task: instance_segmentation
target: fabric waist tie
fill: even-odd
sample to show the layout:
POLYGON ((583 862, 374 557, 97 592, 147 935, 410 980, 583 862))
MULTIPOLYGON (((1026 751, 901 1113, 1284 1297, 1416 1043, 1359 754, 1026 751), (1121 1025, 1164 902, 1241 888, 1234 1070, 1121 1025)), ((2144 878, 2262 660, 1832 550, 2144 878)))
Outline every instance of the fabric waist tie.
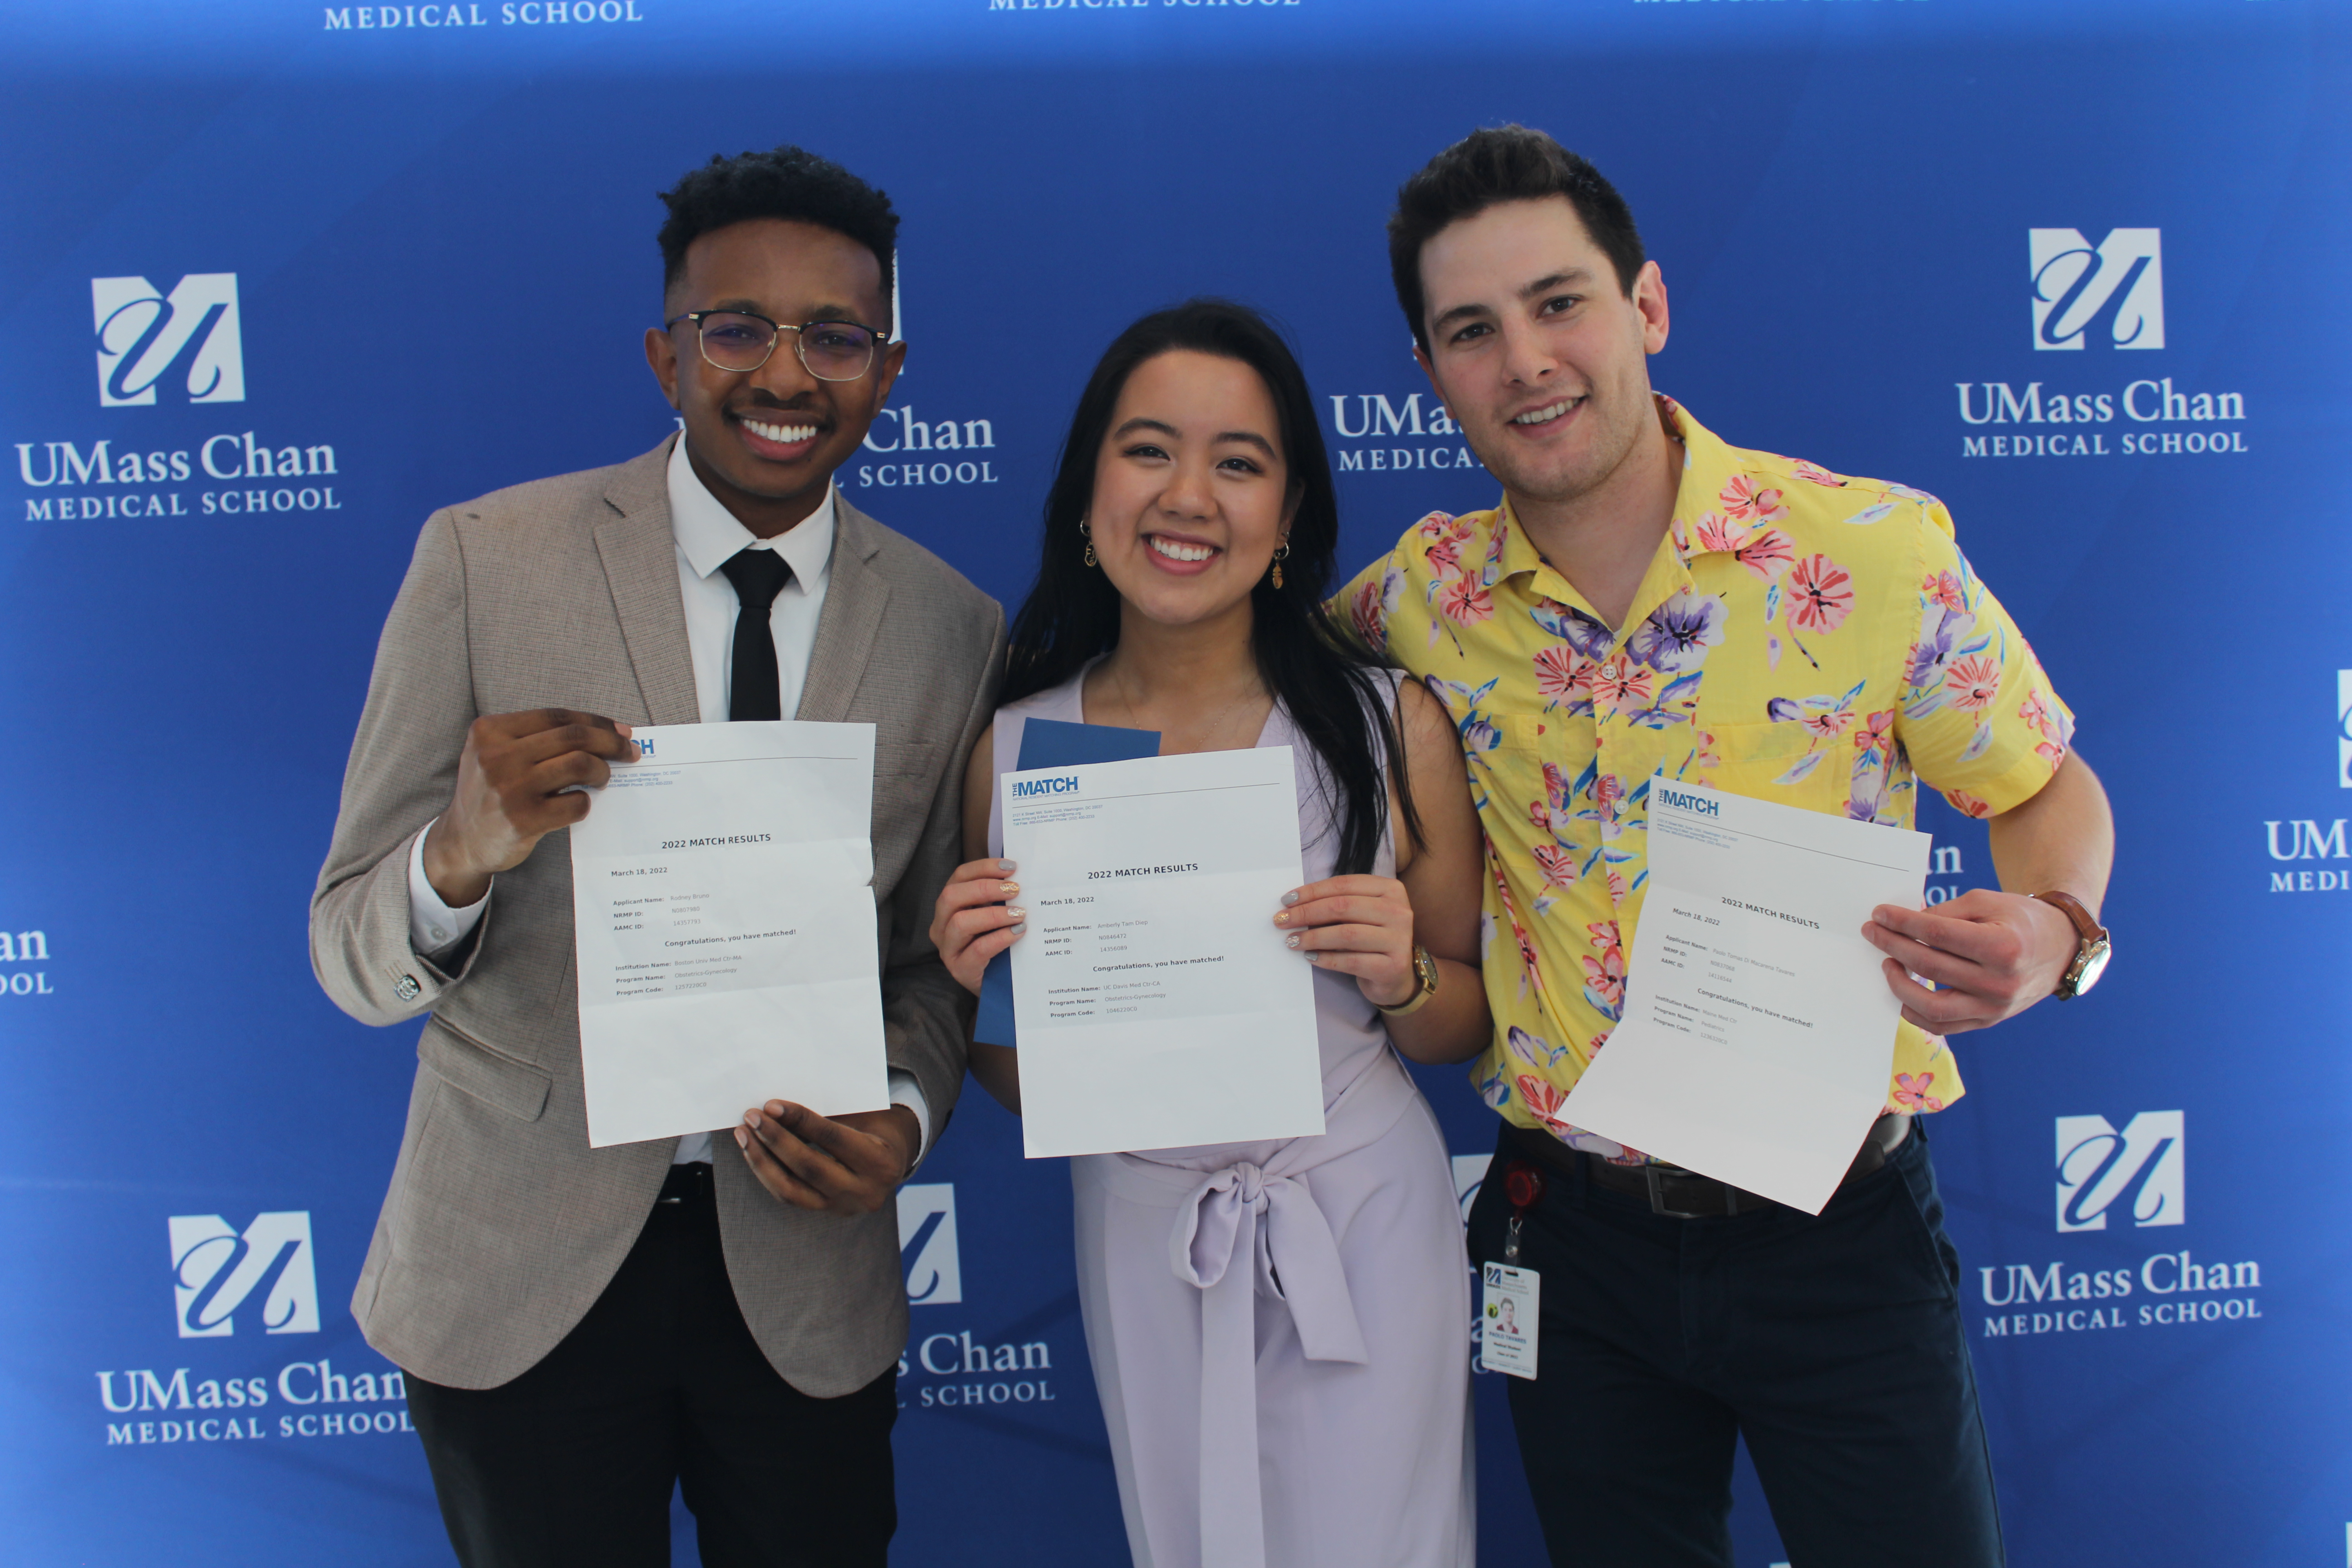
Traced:
POLYGON ((1332 1232, 1307 1181, 1312 1168, 1377 1143, 1412 1104, 1418 1091, 1394 1055, 1385 1052, 1326 1110, 1327 1132, 1285 1142, 1264 1167, 1241 1161, 1205 1174, 1128 1153, 1106 1156, 1097 1170, 1107 1189, 1127 1201, 1175 1210, 1169 1259, 1175 1276, 1202 1291, 1199 1443, 1202 1562, 1212 1568, 1265 1568, 1255 1380, 1255 1298, 1261 1294, 1287 1307, 1307 1360, 1362 1364, 1369 1359, 1332 1232))

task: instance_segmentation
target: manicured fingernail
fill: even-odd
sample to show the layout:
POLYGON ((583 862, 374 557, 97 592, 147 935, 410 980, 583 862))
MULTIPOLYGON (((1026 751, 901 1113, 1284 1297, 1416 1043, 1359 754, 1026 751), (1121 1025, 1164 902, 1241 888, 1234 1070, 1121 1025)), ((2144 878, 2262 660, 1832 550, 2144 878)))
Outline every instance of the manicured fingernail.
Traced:
POLYGON ((1295 951, 1300 947, 1302 937, 1300 933, 1294 932, 1286 938, 1286 945, 1295 951))
POLYGON ((1283 897, 1282 901, 1286 906, 1295 905, 1299 900, 1301 894, 1297 890, 1287 891, 1283 897))
POLYGON ((1284 926, 1287 924, 1288 916, 1286 912, 1278 912, 1273 918, 1275 923, 1278 926, 1284 926))
POLYGON ((999 859, 998 868, 1001 873, 1007 874, 1012 873, 1017 869, 1016 862, 1009 858, 999 859))
POLYGON ((1007 912, 1013 917, 1013 923, 1016 925, 1025 922, 1025 910, 1017 907, 1008 906, 1007 912))
POLYGON ((1017 936, 1025 931, 1025 922, 1016 922, 1005 929, 1014 935, 1017 936))
POLYGON ((1001 896, 1008 899, 1017 894, 1019 890, 1019 884, 1014 881, 1008 880, 1001 883, 1000 889, 1001 896))

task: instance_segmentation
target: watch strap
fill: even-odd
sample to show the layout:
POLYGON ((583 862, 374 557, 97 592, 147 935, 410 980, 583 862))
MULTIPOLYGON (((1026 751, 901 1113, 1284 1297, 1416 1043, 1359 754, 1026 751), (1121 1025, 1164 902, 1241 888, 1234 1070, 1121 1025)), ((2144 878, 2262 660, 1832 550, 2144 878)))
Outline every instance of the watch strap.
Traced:
POLYGON ((2049 890, 2032 895, 2065 913, 2077 930, 2079 939, 2078 951, 2053 994, 2060 999, 2071 999, 2077 995, 2099 950, 2110 943, 2110 935, 2090 910, 2071 894, 2059 890, 2049 890))
POLYGON ((2072 895, 2062 890, 2051 890, 2038 893, 2032 896, 2064 912, 2076 928, 2082 941, 2086 943, 2108 937, 2109 933, 2085 906, 2072 895))
POLYGON ((1438 972, 1435 961, 1424 947, 1416 944, 1412 953, 1416 983, 1414 993, 1402 1004, 1391 1006, 1376 1005, 1384 1016, 1393 1018, 1409 1016, 1425 1005, 1434 994, 1437 986, 1438 972))

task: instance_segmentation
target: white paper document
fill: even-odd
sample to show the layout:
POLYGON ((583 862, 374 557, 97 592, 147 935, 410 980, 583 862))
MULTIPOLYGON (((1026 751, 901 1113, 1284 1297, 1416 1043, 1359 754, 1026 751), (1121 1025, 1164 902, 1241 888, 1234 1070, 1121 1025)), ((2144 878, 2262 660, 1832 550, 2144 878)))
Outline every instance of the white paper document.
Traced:
POLYGON ((881 1109, 888 1103, 870 836, 875 727, 782 721, 635 728, 641 760, 615 765, 584 820, 571 828, 580 1029, 590 1143, 595 1147, 732 1127, 749 1108, 781 1097, 829 1115, 881 1109))
POLYGON ((1881 972, 1882 955, 1859 934, 1877 905, 1919 906, 1932 837, 1659 778, 1649 789, 1648 886, 1628 967, 1622 1018, 1568 1097, 1560 1115, 1574 1125, 1803 1211, 1818 1215, 1832 1194, 1885 1101, 1900 1009, 1881 972))
POLYGON ((1000 780, 1005 854, 1016 862, 1028 931, 1012 949, 1025 1151, 1030 1158, 1289 1138, 1325 1131, 1311 966, 1272 922, 1283 895, 1303 882, 1292 750, 1286 747, 1186 754, 1003 773, 1000 780))

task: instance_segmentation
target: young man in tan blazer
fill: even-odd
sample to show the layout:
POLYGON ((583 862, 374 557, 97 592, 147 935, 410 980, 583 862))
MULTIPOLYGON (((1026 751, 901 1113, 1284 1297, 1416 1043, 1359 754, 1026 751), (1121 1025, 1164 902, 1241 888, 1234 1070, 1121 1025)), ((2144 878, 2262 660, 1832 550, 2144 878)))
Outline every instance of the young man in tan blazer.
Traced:
POLYGON ((886 400, 905 349, 888 337, 897 217, 884 196, 835 164, 792 147, 711 162, 666 195, 664 327, 646 333, 647 360, 683 421, 682 435, 623 465, 520 485, 432 516, 383 632, 310 922, 315 972, 339 1006, 373 1025, 427 1017, 403 1144, 352 1306, 370 1343, 404 1368, 446 1525, 467 1567, 668 1563, 668 1500, 681 1483, 707 1564, 881 1564, 895 1524, 889 1440, 907 1318, 891 1196, 951 1110, 964 1072, 968 1003, 926 937, 933 899, 958 858, 959 778, 992 709, 1005 636, 1000 608, 942 562, 852 508, 831 485, 886 400), (892 1106, 827 1120, 782 1097, 714 1136, 590 1149, 578 1046, 568 834, 612 769, 635 758, 630 726, 785 717, 877 726, 873 837, 892 1106))

